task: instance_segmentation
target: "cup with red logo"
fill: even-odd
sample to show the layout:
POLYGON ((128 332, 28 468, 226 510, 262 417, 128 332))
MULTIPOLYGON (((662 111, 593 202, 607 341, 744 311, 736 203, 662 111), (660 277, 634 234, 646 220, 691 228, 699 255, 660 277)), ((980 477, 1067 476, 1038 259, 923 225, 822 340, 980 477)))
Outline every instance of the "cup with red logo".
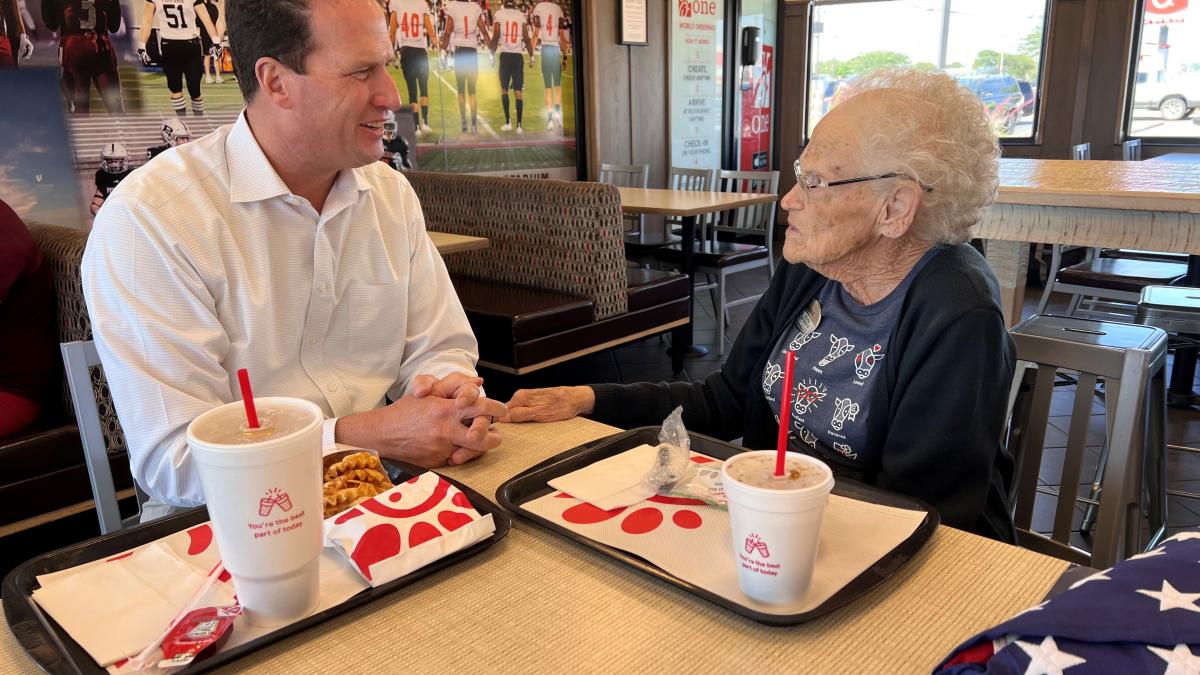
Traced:
POLYGON ((319 557, 323 543, 323 504, 321 494, 321 438, 323 414, 318 406, 306 400, 282 397, 253 398, 258 427, 251 427, 241 401, 217 407, 196 418, 186 430, 193 463, 197 466, 220 556, 231 577, 247 622, 261 626, 280 626, 309 615, 318 605, 319 557))
POLYGON ((786 452, 783 476, 775 476, 777 453, 773 450, 741 453, 725 461, 722 467, 722 482, 728 502, 733 547, 740 588, 751 599, 764 603, 788 605, 803 602, 811 585, 824 509, 834 482, 830 468, 818 459, 798 453, 786 452))

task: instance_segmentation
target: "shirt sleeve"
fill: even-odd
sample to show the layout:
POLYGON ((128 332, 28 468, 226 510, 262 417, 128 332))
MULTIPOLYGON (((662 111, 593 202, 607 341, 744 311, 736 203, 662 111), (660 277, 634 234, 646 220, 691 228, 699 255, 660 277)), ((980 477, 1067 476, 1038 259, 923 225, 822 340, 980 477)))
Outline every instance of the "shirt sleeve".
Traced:
POLYGON ((235 400, 230 379, 221 362, 230 349, 230 341, 217 317, 214 299, 183 252, 146 205, 121 196, 112 196, 98 215, 82 261, 82 283, 98 352, 128 444, 132 473, 150 497, 174 506, 195 506, 204 502, 203 492, 186 443, 186 427, 191 420, 215 406, 235 400))
POLYGON ((403 361, 396 382, 388 393, 388 399, 395 400, 408 393, 413 376, 427 374, 440 378, 455 372, 475 375, 478 358, 477 343, 441 256, 427 234, 421 208, 413 190, 406 181, 403 188, 407 195, 404 207, 411 249, 408 298, 409 302, 403 361))
MULTIPOLYGON (((999 475, 994 470, 999 452, 1007 454, 1000 441, 1015 364, 1015 349, 997 309, 976 309, 959 316, 936 336, 923 341, 923 348, 904 355, 905 363, 900 369, 890 425, 881 457, 881 472, 875 482, 879 487, 920 498, 938 510, 944 523, 954 527, 1003 535, 1012 528, 1000 517, 993 523, 978 522, 1003 512, 1005 507, 989 508, 989 500, 1004 492, 999 475)), ((1000 463, 1011 467, 1011 457, 1000 463)))

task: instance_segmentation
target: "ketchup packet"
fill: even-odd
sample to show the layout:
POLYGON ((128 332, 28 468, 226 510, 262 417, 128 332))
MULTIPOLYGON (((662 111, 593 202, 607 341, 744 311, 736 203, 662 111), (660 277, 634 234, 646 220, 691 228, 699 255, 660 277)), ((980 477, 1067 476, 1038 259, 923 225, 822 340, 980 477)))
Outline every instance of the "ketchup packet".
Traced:
POLYGON ((240 605, 234 604, 229 606, 200 608, 186 614, 164 639, 161 646, 163 658, 158 665, 164 668, 184 666, 195 660, 207 649, 214 651, 229 638, 234 622, 242 612, 240 605))

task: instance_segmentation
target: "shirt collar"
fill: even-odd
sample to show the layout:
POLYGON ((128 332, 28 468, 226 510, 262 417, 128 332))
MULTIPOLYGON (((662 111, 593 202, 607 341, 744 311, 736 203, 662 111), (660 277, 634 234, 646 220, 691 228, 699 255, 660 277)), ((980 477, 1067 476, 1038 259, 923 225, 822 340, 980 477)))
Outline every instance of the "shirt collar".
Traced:
MULTIPOLYGON (((291 194, 290 190, 272 166, 252 132, 243 109, 228 136, 225 145, 230 184, 230 198, 233 203, 260 201, 291 194)), ((370 185, 360 167, 339 172, 331 191, 331 196, 351 187, 360 192, 370 190, 370 185)))

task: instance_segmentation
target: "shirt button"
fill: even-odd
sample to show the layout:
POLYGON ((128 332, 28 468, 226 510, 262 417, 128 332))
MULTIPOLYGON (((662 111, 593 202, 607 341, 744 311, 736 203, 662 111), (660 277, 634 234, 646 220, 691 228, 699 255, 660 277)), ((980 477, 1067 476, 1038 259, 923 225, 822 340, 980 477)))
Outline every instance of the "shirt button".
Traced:
POLYGON ((304 344, 309 347, 311 347, 315 345, 315 338, 310 337, 305 339, 304 344))
POLYGON ((322 294, 328 294, 329 290, 329 288, 328 284, 322 283, 324 284, 321 284, 319 289, 322 294))
POLYGON ((336 392, 339 390, 339 386, 335 383, 330 385, 330 391, 332 392, 336 392))

